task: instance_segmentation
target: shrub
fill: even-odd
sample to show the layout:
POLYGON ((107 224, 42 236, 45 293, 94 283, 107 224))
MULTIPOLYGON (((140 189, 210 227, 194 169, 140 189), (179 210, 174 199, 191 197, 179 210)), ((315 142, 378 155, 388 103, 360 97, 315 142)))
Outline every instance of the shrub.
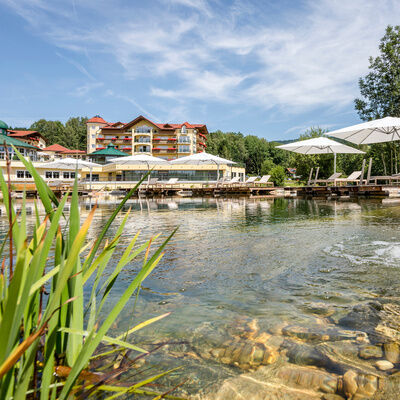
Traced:
POLYGON ((134 365, 136 359, 143 358, 149 351, 132 344, 132 333, 166 316, 162 315, 143 322, 117 337, 107 336, 109 329, 133 295, 138 293, 141 283, 158 264, 163 255, 162 251, 175 231, 151 254, 152 239, 137 247, 138 233, 134 236, 109 276, 103 277, 109 261, 114 258, 129 212, 125 216, 114 237, 103 244, 105 234, 119 212, 141 182, 129 192, 116 209, 89 250, 86 236, 97 207, 92 209, 87 218, 81 226, 78 201, 77 179, 72 192, 69 218, 65 227, 62 222, 68 194, 59 201, 31 164, 16 151, 19 157, 34 178, 40 199, 46 211, 46 216, 41 218, 36 208, 36 225, 32 232, 26 231, 26 207, 24 198, 20 215, 16 215, 7 185, 0 170, 0 184, 6 210, 9 217, 9 233, 0 246, 0 256, 4 259, 0 273, 0 399, 33 397, 42 399, 55 398, 64 400, 79 389, 80 398, 90 397, 102 391, 115 392, 113 398, 125 395, 129 397, 135 394, 164 397, 161 393, 148 389, 147 385, 168 372, 162 372, 154 376, 136 377, 134 382, 119 383, 121 375, 134 365), (110 293, 121 271, 130 263, 143 254, 143 266, 105 316, 102 311, 110 293), (110 356, 121 355, 125 361, 125 365, 117 368, 110 356), (84 299, 84 287, 91 280, 91 293, 88 300, 84 299), (5 244, 8 239, 10 253, 4 254, 5 244), (133 360, 127 357, 127 351, 134 352, 133 360))
POLYGON ((272 169, 276 166, 272 160, 270 159, 265 159, 262 164, 261 167, 261 175, 266 175, 271 173, 272 169))
POLYGON ((270 178, 273 183, 274 181, 274 185, 277 186, 281 186, 283 185, 286 178, 285 169, 281 166, 276 166, 272 168, 270 172, 271 178, 270 178))

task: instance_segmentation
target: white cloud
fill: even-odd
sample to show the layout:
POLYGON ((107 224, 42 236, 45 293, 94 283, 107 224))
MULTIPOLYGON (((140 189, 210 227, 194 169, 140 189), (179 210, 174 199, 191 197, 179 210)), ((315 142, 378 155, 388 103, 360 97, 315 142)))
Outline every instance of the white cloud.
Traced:
MULTIPOLYGON (((308 0, 297 4, 299 8, 282 10, 276 15, 276 7, 271 12, 267 2, 235 1, 230 5, 204 0, 164 0, 141 7, 136 5, 130 8, 105 1, 83 0, 75 9, 74 2, 67 7, 62 1, 46 2, 42 0, 0 0, 24 18, 36 31, 58 46, 83 55, 87 52, 98 57, 98 62, 116 61, 123 69, 125 78, 146 82, 149 93, 160 100, 176 102, 174 108, 179 109, 178 103, 201 100, 232 103, 269 110, 278 109, 288 113, 296 113, 323 107, 347 108, 358 94, 357 79, 367 72, 368 56, 377 54, 378 45, 387 24, 396 24, 400 17, 400 8, 395 0, 381 0, 378 7, 375 0, 354 0, 345 2, 341 0, 308 0)), ((82 64, 74 65, 84 73, 90 75, 82 64)))
POLYGON ((103 83, 101 82, 89 82, 76 88, 71 92, 69 94, 73 95, 71 96, 82 97, 86 95, 93 90, 99 88, 103 86, 103 83))

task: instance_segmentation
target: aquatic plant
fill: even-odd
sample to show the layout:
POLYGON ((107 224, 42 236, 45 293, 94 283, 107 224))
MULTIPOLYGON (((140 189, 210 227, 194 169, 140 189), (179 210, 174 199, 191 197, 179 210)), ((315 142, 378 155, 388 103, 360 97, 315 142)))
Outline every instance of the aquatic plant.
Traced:
POLYGON ((152 376, 143 376, 136 370, 133 381, 127 382, 121 379, 122 375, 163 344, 147 350, 136 345, 132 337, 133 333, 169 315, 164 314, 140 323, 118 337, 108 336, 108 331, 132 296, 137 295, 143 281, 159 263, 163 255, 163 250, 175 231, 171 233, 155 251, 151 253, 152 238, 140 245, 136 245, 139 233, 135 234, 108 277, 103 276, 110 260, 115 258, 115 253, 130 212, 127 212, 113 239, 105 240, 107 231, 126 202, 130 198, 141 182, 126 195, 106 223, 96 240, 88 243, 87 234, 97 208, 91 210, 85 221, 81 225, 78 200, 77 179, 71 192, 58 200, 30 162, 25 159, 15 150, 18 156, 33 177, 46 215, 41 218, 35 202, 36 223, 32 233, 27 231, 26 204, 24 196, 20 210, 16 213, 10 188, 0 170, 0 185, 4 204, 9 220, 9 232, 0 245, 0 256, 2 260, 0 275, 0 399, 44 398, 65 400, 72 393, 82 399, 99 392, 113 392, 112 398, 127 395, 140 394, 160 398, 177 398, 166 393, 158 393, 147 386, 171 371, 165 371, 152 376), (126 289, 107 313, 102 312, 117 278, 126 267, 140 256, 144 259, 143 264, 126 289), (65 213, 65 205, 70 196, 69 219, 65 213), (84 288, 90 281, 90 296, 84 296, 84 288))

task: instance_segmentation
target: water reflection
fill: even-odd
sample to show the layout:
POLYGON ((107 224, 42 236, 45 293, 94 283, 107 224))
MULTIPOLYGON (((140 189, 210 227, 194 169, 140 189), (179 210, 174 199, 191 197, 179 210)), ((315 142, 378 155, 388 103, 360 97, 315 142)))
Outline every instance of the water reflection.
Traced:
MULTIPOLYGON (((332 310, 331 321, 338 321, 355 305, 382 296, 394 300, 398 295, 400 283, 397 269, 400 258, 400 207, 396 203, 388 207, 380 201, 341 201, 286 199, 165 198, 161 199, 131 199, 111 228, 110 235, 115 233, 127 210, 132 209, 115 260, 122 254, 124 247, 138 230, 142 230, 141 241, 161 231, 159 242, 178 226, 178 230, 168 246, 165 256, 155 271, 148 278, 142 291, 136 316, 137 322, 170 310, 171 315, 144 333, 143 341, 158 341, 167 338, 178 338, 187 340, 203 353, 216 346, 230 326, 238 326, 245 321, 257 319, 261 332, 271 331, 283 325, 311 326, 328 323, 323 319, 316 319, 315 307, 332 310)), ((191 378, 189 389, 206 388, 212 383, 243 372, 206 357, 195 358, 184 356, 185 376, 191 378)), ((99 232, 118 203, 118 198, 98 199, 98 209, 89 233, 92 238, 99 232)), ((131 264, 118 281, 114 292, 115 296, 127 287, 140 265, 140 261, 131 264)), ((122 314, 115 329, 120 332, 133 325, 133 321, 122 314)), ((84 219, 95 202, 92 198, 81 202, 81 214, 84 219)), ((4 218, 0 218, 1 235, 5 235, 7 225, 4 218)))

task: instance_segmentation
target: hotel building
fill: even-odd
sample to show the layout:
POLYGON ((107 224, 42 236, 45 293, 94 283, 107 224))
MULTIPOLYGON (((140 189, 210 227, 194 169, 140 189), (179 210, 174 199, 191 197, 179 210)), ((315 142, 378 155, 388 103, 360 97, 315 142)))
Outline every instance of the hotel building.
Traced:
POLYGON ((87 153, 89 154, 95 151, 105 149, 111 142, 115 148, 128 154, 134 154, 145 153, 168 160, 170 160, 200 152, 205 151, 206 147, 206 141, 208 132, 205 124, 191 124, 187 122, 179 124, 159 123, 155 123, 144 117, 140 116, 127 123, 115 122, 117 123, 109 123, 99 116, 95 116, 87 121, 87 153))

